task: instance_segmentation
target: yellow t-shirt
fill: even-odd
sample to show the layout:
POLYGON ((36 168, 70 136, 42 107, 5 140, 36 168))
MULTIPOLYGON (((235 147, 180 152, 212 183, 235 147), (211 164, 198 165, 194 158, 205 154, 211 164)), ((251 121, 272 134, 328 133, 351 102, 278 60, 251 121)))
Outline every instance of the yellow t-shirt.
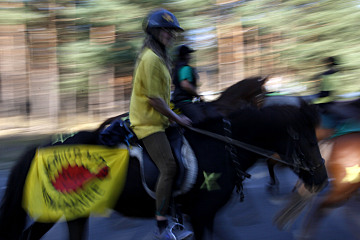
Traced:
POLYGON ((141 54, 139 59, 137 65, 134 75, 130 105, 129 118, 130 118, 131 126, 133 130, 139 139, 146 137, 156 132, 163 131, 169 126, 169 119, 157 111, 150 105, 148 97, 155 97, 162 98, 170 106, 170 97, 171 77, 169 71, 163 62, 152 50, 145 48, 141 54))

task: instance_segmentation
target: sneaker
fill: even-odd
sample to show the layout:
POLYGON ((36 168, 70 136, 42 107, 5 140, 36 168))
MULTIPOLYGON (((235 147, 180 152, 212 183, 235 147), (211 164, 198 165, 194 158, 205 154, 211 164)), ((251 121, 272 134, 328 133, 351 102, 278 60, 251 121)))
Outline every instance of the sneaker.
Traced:
POLYGON ((194 234, 193 232, 186 229, 183 225, 178 223, 174 223, 170 228, 172 234, 174 234, 176 238, 176 240, 183 240, 191 238, 194 234))
POLYGON ((153 239, 160 240, 184 240, 188 239, 193 236, 194 233, 192 231, 186 230, 184 226, 178 223, 173 223, 164 230, 161 234, 157 231, 155 234, 155 238, 153 239))
POLYGON ((159 233, 159 231, 156 232, 154 238, 156 240, 177 240, 176 236, 172 233, 171 229, 167 227, 162 233, 159 233))

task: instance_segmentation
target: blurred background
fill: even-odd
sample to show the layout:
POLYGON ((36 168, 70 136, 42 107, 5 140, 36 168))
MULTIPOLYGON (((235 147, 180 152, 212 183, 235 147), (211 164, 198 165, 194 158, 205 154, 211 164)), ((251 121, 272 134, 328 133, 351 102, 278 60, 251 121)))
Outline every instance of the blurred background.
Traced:
POLYGON ((337 80, 338 94, 342 94, 360 91, 359 71, 360 57, 360 0, 333 1, 329 0, 246 0, 239 1, 229 0, 174 0, 170 1, 150 0, 80 0, 76 1, 60 0, 1 0, 0 5, 0 142, 1 158, 8 157, 5 153, 13 152, 11 143, 25 139, 34 143, 56 133, 70 133, 83 129, 92 129, 108 118, 128 111, 131 88, 132 74, 136 57, 144 36, 141 27, 142 20, 150 10, 161 7, 172 11, 186 31, 178 38, 176 44, 188 44, 197 50, 193 65, 197 67, 200 77, 200 91, 205 95, 220 91, 244 78, 256 75, 269 75, 270 79, 267 84, 267 90, 293 95, 306 95, 318 92, 318 83, 312 77, 325 70, 323 59, 332 56, 338 56, 342 71, 337 80))

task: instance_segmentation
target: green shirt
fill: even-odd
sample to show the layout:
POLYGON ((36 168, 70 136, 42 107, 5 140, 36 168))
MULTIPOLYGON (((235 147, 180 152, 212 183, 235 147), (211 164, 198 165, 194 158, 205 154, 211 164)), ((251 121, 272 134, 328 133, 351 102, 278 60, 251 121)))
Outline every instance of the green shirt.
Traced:
POLYGON ((187 80, 190 82, 193 82, 193 78, 192 69, 190 66, 184 66, 179 70, 178 74, 178 78, 180 82, 186 79, 187 80))
POLYGON ((328 91, 332 92, 336 90, 335 82, 338 75, 336 74, 332 74, 330 75, 326 75, 322 76, 321 89, 321 91, 328 91))

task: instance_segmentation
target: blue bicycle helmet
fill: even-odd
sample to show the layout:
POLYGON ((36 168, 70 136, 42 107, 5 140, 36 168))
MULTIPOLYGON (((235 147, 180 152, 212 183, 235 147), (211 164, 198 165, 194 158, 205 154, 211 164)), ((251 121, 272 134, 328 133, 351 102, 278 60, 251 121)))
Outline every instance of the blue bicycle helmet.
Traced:
POLYGON ((169 11, 165 9, 159 9, 154 11, 153 11, 144 19, 143 26, 143 30, 146 32, 153 28, 170 28, 180 32, 184 31, 180 26, 178 21, 176 17, 169 11))

